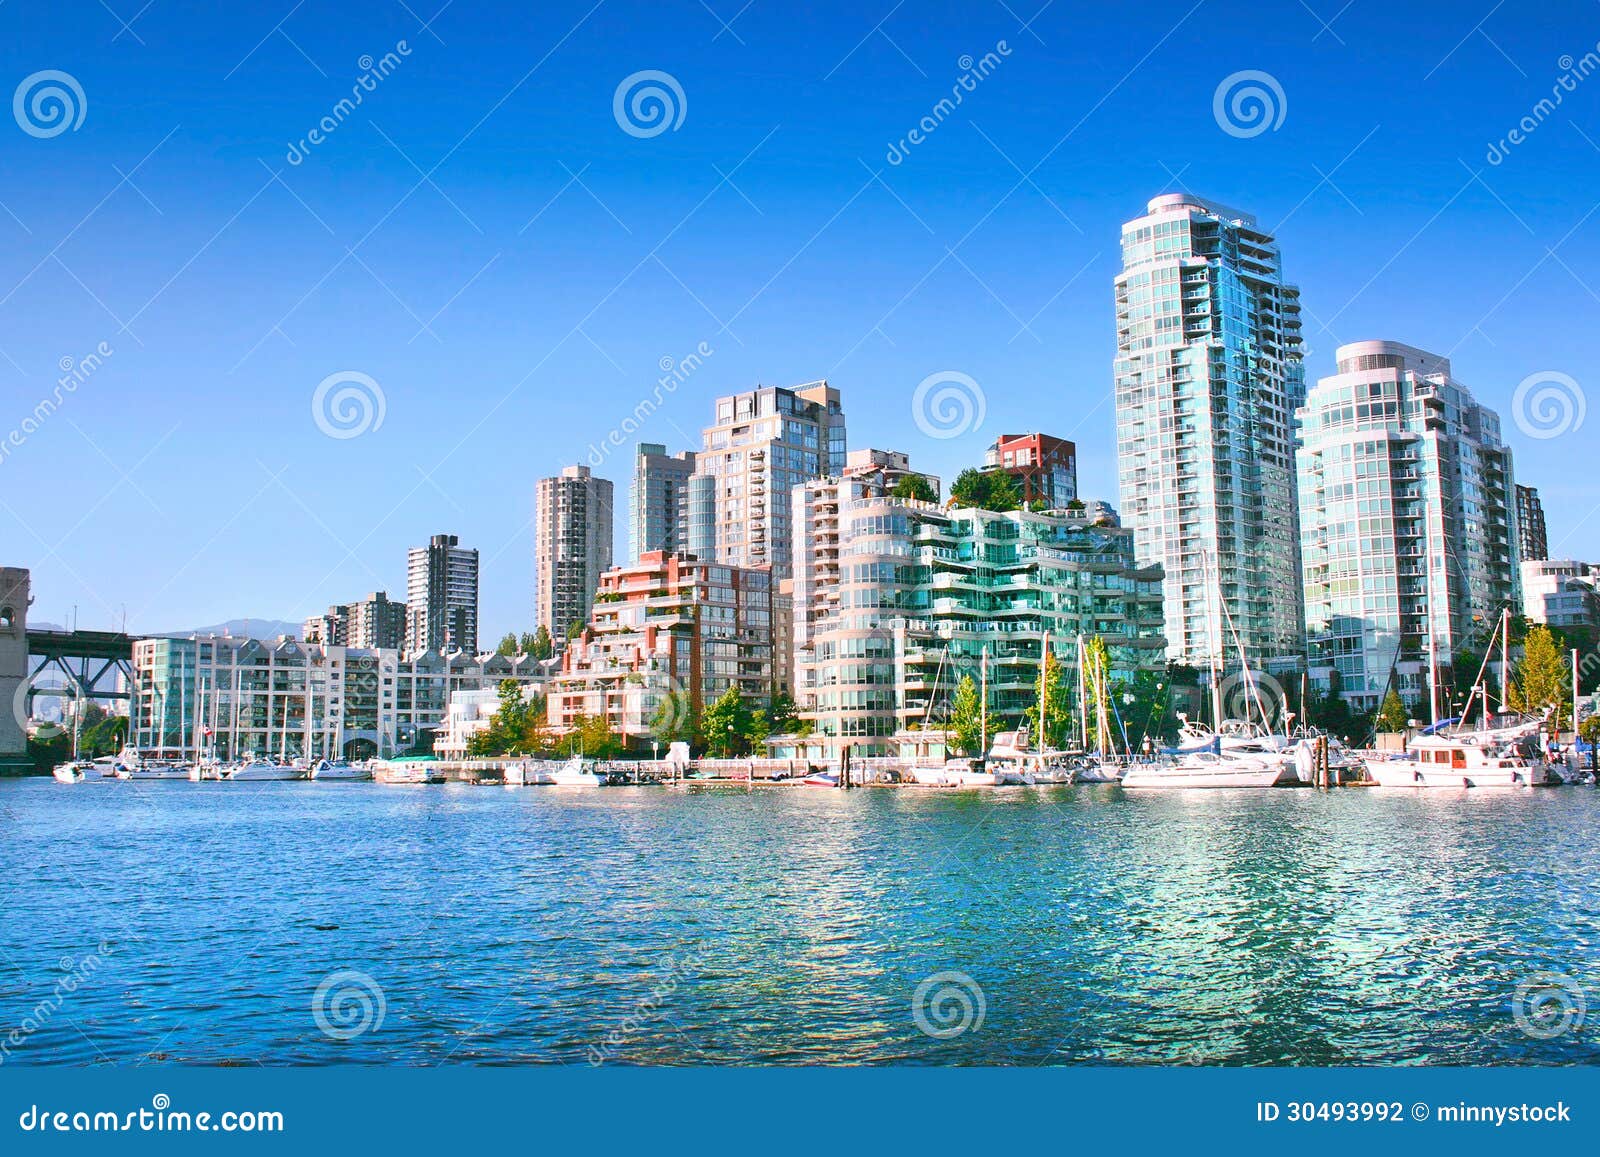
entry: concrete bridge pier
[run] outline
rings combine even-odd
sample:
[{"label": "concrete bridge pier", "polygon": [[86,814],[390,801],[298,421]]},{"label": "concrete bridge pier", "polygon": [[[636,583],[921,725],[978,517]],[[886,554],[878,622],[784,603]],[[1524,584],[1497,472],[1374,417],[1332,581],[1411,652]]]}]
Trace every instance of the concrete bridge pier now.
[{"label": "concrete bridge pier", "polygon": [[33,769],[27,755],[24,710],[25,688],[29,675],[29,647],[27,635],[27,612],[30,601],[30,572],[24,568],[4,567],[0,569],[0,775],[26,774]]}]

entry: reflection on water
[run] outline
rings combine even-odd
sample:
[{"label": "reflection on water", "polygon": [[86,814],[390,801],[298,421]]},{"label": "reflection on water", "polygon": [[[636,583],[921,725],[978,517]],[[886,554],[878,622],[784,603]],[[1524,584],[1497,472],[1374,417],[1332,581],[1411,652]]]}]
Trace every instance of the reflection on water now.
[{"label": "reflection on water", "polygon": [[[1597,1063],[1594,1023],[1546,1037],[1526,1033],[1512,1017],[1516,986],[1537,971],[1572,977],[1568,1011],[1600,959],[1600,904],[1590,879],[1600,861],[1600,794],[1586,788],[1514,794],[1269,791],[1126,794],[1114,788],[917,791],[401,788],[354,784],[0,784],[1,1028],[24,1027],[8,1063],[425,1063],[454,1062],[1074,1064]],[[955,1036],[930,1036],[913,1016],[913,993],[936,972],[970,980]],[[365,1004],[314,995],[332,972],[355,972]],[[102,967],[65,990],[61,979],[105,943]],[[312,1000],[330,1001],[324,1017],[362,1031],[333,1035],[319,1028]]]}]

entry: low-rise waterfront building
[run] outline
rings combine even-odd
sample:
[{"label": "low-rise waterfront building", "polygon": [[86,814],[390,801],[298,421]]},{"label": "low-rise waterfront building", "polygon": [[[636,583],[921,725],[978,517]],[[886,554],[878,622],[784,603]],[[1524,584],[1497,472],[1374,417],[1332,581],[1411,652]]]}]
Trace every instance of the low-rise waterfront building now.
[{"label": "low-rise waterfront building", "polygon": [[313,758],[389,756],[430,748],[433,733],[443,724],[452,692],[495,688],[505,678],[536,685],[543,671],[531,657],[370,649],[307,643],[289,638],[273,640],[206,635],[136,640],[133,646],[134,681],[130,711],[130,741],[143,750],[192,756],[199,747],[226,761],[251,753]]},{"label": "low-rise waterfront building", "polygon": [[1595,630],[1600,627],[1600,566],[1571,560],[1535,559],[1521,562],[1522,612],[1531,622],[1568,630]]},{"label": "low-rise waterfront building", "polygon": [[1430,617],[1442,671],[1459,652],[1485,648],[1504,607],[1516,610],[1520,602],[1511,450],[1501,440],[1499,418],[1452,377],[1449,359],[1393,341],[1363,341],[1337,349],[1337,373],[1319,380],[1298,414],[1303,441],[1298,456],[1304,586],[1311,681],[1324,692],[1335,686],[1357,710],[1376,710],[1391,686],[1409,703],[1426,698]]},{"label": "low-rise waterfront building", "polygon": [[896,498],[843,481],[804,487],[796,496],[795,694],[800,716],[811,724],[815,749],[836,758],[847,744],[859,755],[897,755],[908,729],[938,724],[960,679],[978,675],[982,655],[988,654],[991,716],[1009,726],[1021,726],[1024,711],[1035,703],[1045,634],[1071,686],[1077,686],[1077,639],[1099,637],[1107,643],[1114,683],[1165,671],[1161,569],[1134,563],[1133,532],[1102,516],[1097,524],[1080,511],[999,513]]},{"label": "low-rise waterfront building", "polygon": [[754,707],[767,707],[777,684],[774,666],[774,584],[767,568],[744,568],[662,552],[647,552],[636,564],[612,569],[603,576],[589,624],[568,646],[548,691],[548,720],[554,732],[571,731],[579,717],[605,717],[610,731],[627,739],[654,737],[657,713],[665,702],[697,714],[733,686]]}]

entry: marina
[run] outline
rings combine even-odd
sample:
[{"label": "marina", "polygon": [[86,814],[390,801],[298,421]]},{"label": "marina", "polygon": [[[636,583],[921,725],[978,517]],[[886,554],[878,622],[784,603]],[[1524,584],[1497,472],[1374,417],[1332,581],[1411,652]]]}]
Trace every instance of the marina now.
[{"label": "marina", "polygon": [[[14,849],[0,866],[10,933],[0,972],[0,1000],[30,1007],[66,960],[105,950],[102,969],[74,995],[70,1017],[44,1025],[9,1064],[590,1063],[595,1048],[614,1064],[812,1063],[1214,1065],[1597,1063],[1600,1047],[1589,1031],[1543,1040],[1520,1032],[1510,1012],[1515,987],[1533,972],[1592,975],[1600,929],[1591,876],[1600,848],[1600,792],[1146,791],[1067,788],[752,791],[742,784],[687,784],[682,788],[481,790],[457,784],[400,792],[375,783],[119,784],[70,792],[47,780],[0,781],[0,806]],[[379,1028],[345,1041],[317,1032],[306,1012],[320,981],[342,969],[365,973],[381,990],[386,1012]],[[950,970],[968,975],[984,995],[983,1023],[949,1040],[919,1032],[907,1010],[923,979]]]}]

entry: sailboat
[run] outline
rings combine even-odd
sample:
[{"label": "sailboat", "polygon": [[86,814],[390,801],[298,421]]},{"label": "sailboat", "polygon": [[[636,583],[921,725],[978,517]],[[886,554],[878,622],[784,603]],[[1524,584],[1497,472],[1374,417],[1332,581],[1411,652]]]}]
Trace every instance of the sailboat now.
[{"label": "sailboat", "polygon": [[[1181,750],[1168,762],[1131,765],[1121,782],[1125,788],[1268,788],[1298,782],[1299,777],[1286,745],[1280,746],[1267,735],[1265,712],[1257,692],[1249,661],[1220,590],[1220,572],[1214,571],[1221,622],[1232,634],[1241,660],[1241,670],[1251,703],[1262,715],[1260,733],[1254,727],[1232,728],[1222,717],[1221,635],[1212,651],[1212,683],[1213,715],[1218,727],[1201,748]],[[1226,746],[1223,731],[1231,731],[1229,738],[1238,741]],[[1191,728],[1191,738],[1200,739],[1202,734]]]},{"label": "sailboat", "polygon": [[1088,752],[1088,713],[1092,682],[1096,732],[1096,753],[1082,760],[1075,774],[1075,783],[1111,784],[1123,782],[1127,769],[1115,759],[1108,746],[1108,738],[1111,734],[1108,707],[1108,690],[1104,665],[1098,658],[1092,665],[1088,661],[1088,653],[1083,636],[1078,635],[1079,693],[1083,747]]}]

